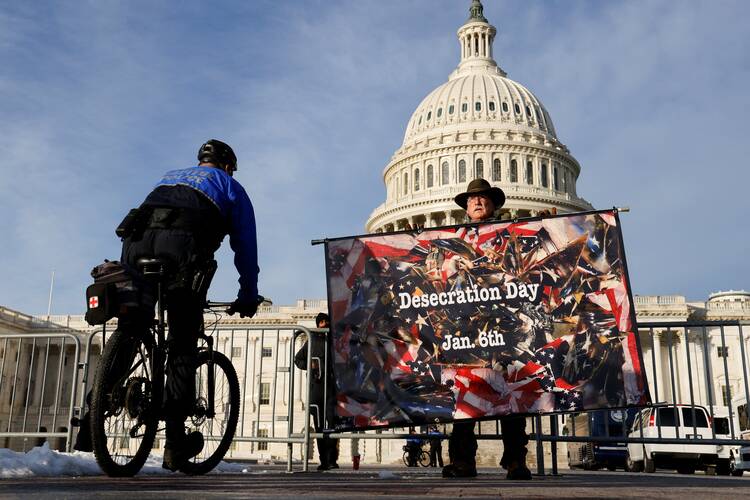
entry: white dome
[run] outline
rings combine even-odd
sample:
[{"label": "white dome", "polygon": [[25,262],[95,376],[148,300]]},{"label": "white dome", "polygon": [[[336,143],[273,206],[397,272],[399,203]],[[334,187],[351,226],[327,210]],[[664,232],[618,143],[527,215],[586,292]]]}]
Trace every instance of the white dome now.
[{"label": "white dome", "polygon": [[407,124],[403,143],[384,168],[383,177],[386,187],[386,201],[372,212],[366,224],[367,232],[386,232],[417,227],[431,227],[463,223],[465,212],[453,201],[456,195],[466,190],[468,183],[475,178],[482,178],[505,191],[506,203],[497,209],[496,216],[507,219],[535,216],[545,211],[570,212],[592,209],[591,205],[576,194],[576,182],[580,173],[580,166],[565,145],[558,140],[551,118],[538,98],[524,86],[510,79],[494,60],[492,46],[496,30],[484,17],[481,1],[473,0],[469,19],[457,32],[461,54],[460,63],[445,82],[427,95],[418,106]]},{"label": "white dome", "polygon": [[442,133],[451,133],[470,125],[477,127],[489,127],[517,131],[542,132],[550,142],[557,142],[557,137],[550,116],[538,98],[524,86],[502,75],[501,69],[496,67],[488,67],[480,73],[475,68],[471,73],[454,75],[449,81],[433,90],[419,105],[409,121],[405,132],[404,145],[418,140],[432,133],[438,127]]}]

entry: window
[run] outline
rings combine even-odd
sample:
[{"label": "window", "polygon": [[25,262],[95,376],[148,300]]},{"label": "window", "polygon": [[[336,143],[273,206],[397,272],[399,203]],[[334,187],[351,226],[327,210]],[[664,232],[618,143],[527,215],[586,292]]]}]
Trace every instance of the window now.
[{"label": "window", "polygon": [[688,427],[701,427],[705,428],[709,427],[706,415],[704,411],[699,408],[690,408],[682,407],[682,414],[683,426]]},{"label": "window", "polygon": [[718,346],[717,349],[717,356],[721,358],[725,358],[728,357],[728,346]]},{"label": "window", "polygon": [[750,429],[750,415],[748,412],[748,407],[747,402],[743,404],[738,406],[737,409],[737,416],[739,424],[740,431],[745,431]]},{"label": "window", "polygon": [[722,393],[722,397],[724,404],[724,406],[730,406],[731,400],[731,389],[729,386],[723,385],[721,387]]},{"label": "window", "polygon": [[405,196],[408,192],[408,188],[409,182],[408,173],[404,173],[403,182],[403,193]]},{"label": "window", "polygon": [[268,357],[272,357],[272,348],[270,347],[262,347],[262,351],[261,353],[262,357],[266,358]]},{"label": "window", "polygon": [[548,181],[548,173],[547,166],[544,162],[542,165],[541,176],[541,183],[543,187],[548,187],[549,182]]},{"label": "window", "polygon": [[426,118],[428,122],[431,118],[431,111],[429,111],[427,115],[427,118]]},{"label": "window", "polygon": [[[257,433],[257,437],[262,437],[264,438],[268,437],[268,429],[258,429]],[[267,451],[268,449],[268,442],[259,442],[258,445],[258,451]]]},{"label": "window", "polygon": [[513,158],[510,163],[510,182],[514,183],[518,182],[518,176],[517,161]]},{"label": "window", "polygon": [[481,159],[477,159],[475,163],[475,174],[474,178],[477,179],[484,178],[483,165],[483,160]]},{"label": "window", "polygon": [[441,168],[441,184],[444,185],[449,183],[449,166],[447,162],[443,162]]},{"label": "window", "polygon": [[494,101],[490,101],[488,106],[490,111],[495,111],[496,108],[495,105]]},{"label": "window", "polygon": [[437,111],[436,115],[438,118],[442,116],[442,108],[439,108]]},{"label": "window", "polygon": [[517,114],[521,114],[521,110],[519,104],[517,103],[514,104],[514,109],[516,113]]},{"label": "window", "polygon": [[532,185],[533,185],[533,166],[532,161],[528,160],[526,166],[526,178],[527,184]]},{"label": "window", "polygon": [[553,169],[553,187],[555,190],[559,190],[560,186],[559,177],[559,170],[557,165],[555,165]]},{"label": "window", "polygon": [[259,405],[268,405],[270,402],[270,383],[262,382],[260,385],[260,398]]},{"label": "window", "polygon": [[418,125],[421,125],[422,120],[422,116],[420,115],[418,122]]},{"label": "window", "polygon": [[670,407],[669,408],[663,407],[662,408],[658,408],[656,422],[656,426],[667,426],[676,427],[678,424],[678,418],[674,408]]},{"label": "window", "polygon": [[481,110],[481,102],[476,102],[475,105],[475,111],[480,112]]},{"label": "window", "polygon": [[507,103],[504,100],[502,103],[502,111],[507,113],[509,108],[508,107]]},{"label": "window", "polygon": [[451,104],[448,109],[448,114],[452,115],[454,112],[455,106]]},{"label": "window", "polygon": [[460,160],[458,166],[458,182],[465,182],[466,180],[466,163],[464,160]]},{"label": "window", "polygon": [[528,105],[525,107],[527,115],[529,117],[533,116],[532,115],[531,110]]},{"label": "window", "polygon": [[495,181],[500,181],[501,179],[501,163],[500,159],[495,158],[493,162],[493,167],[492,180]]},{"label": "window", "polygon": [[232,347],[232,357],[241,357],[242,355],[242,348],[240,347]]},{"label": "window", "polygon": [[427,188],[429,188],[433,187],[434,180],[434,172],[433,165],[431,164],[427,166],[427,177],[426,182]]},{"label": "window", "polygon": [[713,422],[713,427],[716,435],[717,434],[730,435],[730,428],[729,421],[727,417],[714,417]]},{"label": "window", "polygon": [[420,190],[420,170],[416,169],[414,173],[414,190],[415,192]]},{"label": "window", "polygon": [[467,103],[463,103],[462,106],[461,111],[464,112],[464,113],[468,111],[468,105]]}]

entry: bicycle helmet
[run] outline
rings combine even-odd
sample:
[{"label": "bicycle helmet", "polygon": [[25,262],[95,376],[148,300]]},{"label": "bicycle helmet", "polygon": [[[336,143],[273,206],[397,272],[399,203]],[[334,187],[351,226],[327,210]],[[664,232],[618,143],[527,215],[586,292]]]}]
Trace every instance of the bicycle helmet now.
[{"label": "bicycle helmet", "polygon": [[197,157],[200,162],[208,162],[213,163],[227,170],[230,174],[237,170],[237,158],[231,147],[222,141],[211,139],[204,143],[200,148]]}]

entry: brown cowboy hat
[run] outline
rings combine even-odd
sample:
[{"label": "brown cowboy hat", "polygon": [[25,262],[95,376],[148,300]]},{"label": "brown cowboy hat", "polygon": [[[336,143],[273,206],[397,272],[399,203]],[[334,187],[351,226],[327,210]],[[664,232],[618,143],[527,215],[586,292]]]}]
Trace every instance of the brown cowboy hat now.
[{"label": "brown cowboy hat", "polygon": [[501,188],[491,186],[489,182],[484,179],[479,178],[472,181],[469,184],[466,192],[458,194],[454,199],[457,204],[465,210],[467,206],[468,197],[474,195],[484,195],[489,197],[493,202],[495,206],[495,209],[502,207],[505,201],[505,195]]}]

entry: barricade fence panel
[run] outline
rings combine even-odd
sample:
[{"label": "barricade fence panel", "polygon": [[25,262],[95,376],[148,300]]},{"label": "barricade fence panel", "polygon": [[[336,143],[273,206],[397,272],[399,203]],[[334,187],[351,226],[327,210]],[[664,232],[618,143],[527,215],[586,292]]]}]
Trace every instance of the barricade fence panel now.
[{"label": "barricade fence panel", "polygon": [[78,384],[81,344],[78,336],[72,333],[31,333],[27,334],[0,334],[0,447],[24,451],[48,441],[51,447],[60,451],[70,451],[72,432],[70,422],[75,410],[74,402]]}]

